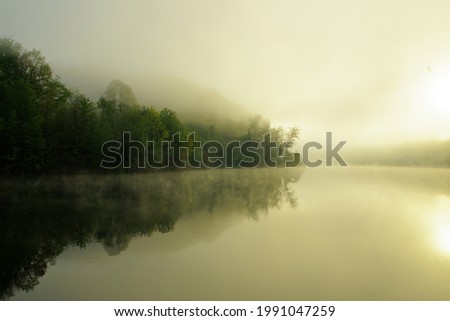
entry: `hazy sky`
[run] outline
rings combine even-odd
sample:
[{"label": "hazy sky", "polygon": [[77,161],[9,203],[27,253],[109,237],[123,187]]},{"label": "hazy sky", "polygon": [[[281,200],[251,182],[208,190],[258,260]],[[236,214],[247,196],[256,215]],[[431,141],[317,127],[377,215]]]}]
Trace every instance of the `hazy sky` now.
[{"label": "hazy sky", "polygon": [[359,144],[365,142],[382,143],[416,139],[450,139],[450,0],[390,0],[242,1],[203,1],[199,0],[157,1],[80,0],[36,1],[0,0],[0,36],[10,36],[29,49],[38,48],[68,85],[79,86],[81,80],[74,79],[67,70],[83,70],[103,88],[114,78],[122,79],[134,87],[142,84],[143,79],[159,76],[180,78],[201,87],[212,88],[251,111],[270,118],[275,125],[300,125],[306,137],[323,136],[325,131],[334,131],[336,138]]}]

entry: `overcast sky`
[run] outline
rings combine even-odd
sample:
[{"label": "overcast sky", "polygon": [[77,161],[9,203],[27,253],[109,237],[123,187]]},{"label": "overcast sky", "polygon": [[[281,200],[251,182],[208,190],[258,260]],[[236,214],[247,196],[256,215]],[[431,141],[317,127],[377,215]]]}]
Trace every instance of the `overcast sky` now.
[{"label": "overcast sky", "polygon": [[27,49],[38,48],[68,86],[79,86],[80,82],[68,70],[82,70],[104,88],[114,78],[122,79],[133,87],[155,77],[175,77],[204,88],[213,88],[229,99],[243,106],[253,113],[258,113],[271,119],[274,125],[301,126],[305,137],[325,136],[325,131],[334,131],[336,138],[356,143],[385,143],[421,139],[450,139],[450,0],[384,0],[234,1],[168,0],[158,1],[78,0],[38,1],[0,0],[0,36],[11,36]]}]

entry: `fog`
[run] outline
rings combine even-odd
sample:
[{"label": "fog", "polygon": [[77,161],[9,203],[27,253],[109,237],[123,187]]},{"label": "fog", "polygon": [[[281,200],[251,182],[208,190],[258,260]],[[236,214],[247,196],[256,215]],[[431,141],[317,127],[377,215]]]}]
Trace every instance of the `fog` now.
[{"label": "fog", "polygon": [[354,0],[336,1],[132,1],[29,1],[3,0],[0,6],[0,29],[3,36],[10,36],[28,49],[38,48],[65,84],[97,100],[112,79],[121,79],[131,86],[140,102],[160,108],[171,107],[183,117],[202,114],[226,117],[260,114],[270,119],[274,126],[300,126],[303,140],[322,140],[326,131],[332,131],[338,140],[348,140],[348,147],[450,139],[450,41],[448,37],[450,6],[449,1],[358,1]]},{"label": "fog", "polygon": [[[360,301],[450,300],[450,0],[309,0],[40,0],[0,0],[0,254],[0,300],[167,300]],[[294,314],[309,315],[300,307]]]}]

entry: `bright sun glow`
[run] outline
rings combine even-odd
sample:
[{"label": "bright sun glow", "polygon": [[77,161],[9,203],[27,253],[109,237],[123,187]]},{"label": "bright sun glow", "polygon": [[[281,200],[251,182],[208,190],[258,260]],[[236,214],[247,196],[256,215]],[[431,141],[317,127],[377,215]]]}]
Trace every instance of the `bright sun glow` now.
[{"label": "bright sun glow", "polygon": [[436,116],[450,115],[450,68],[443,68],[436,70],[430,69],[425,77],[422,86],[422,99],[423,107],[427,109],[428,111],[436,114]]},{"label": "bright sun glow", "polygon": [[408,95],[411,100],[405,105],[409,106],[408,114],[404,116],[406,121],[409,118],[412,125],[409,130],[424,139],[434,139],[445,140],[450,139],[450,63],[433,66],[422,72],[421,76],[415,80],[411,79],[413,85],[407,89]]},{"label": "bright sun glow", "polygon": [[450,226],[447,226],[443,227],[438,230],[437,237],[438,246],[440,250],[450,255]]},{"label": "bright sun glow", "polygon": [[450,255],[450,198],[442,195],[437,198],[437,205],[435,211],[435,227],[434,236],[436,244],[439,250],[447,255]]}]

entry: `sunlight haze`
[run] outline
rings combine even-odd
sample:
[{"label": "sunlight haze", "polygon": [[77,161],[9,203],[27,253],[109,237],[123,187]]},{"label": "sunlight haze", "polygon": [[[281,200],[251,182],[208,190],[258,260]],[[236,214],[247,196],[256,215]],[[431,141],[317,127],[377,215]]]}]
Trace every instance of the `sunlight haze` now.
[{"label": "sunlight haze", "polygon": [[[338,0],[41,0],[0,0],[0,300],[32,301],[0,310],[0,320],[31,319],[59,320],[69,312],[73,320],[107,319],[125,316],[205,318],[228,317],[335,317],[341,320],[414,320],[422,315],[433,321],[450,319],[450,0]],[[85,301],[107,301],[100,305]]]},{"label": "sunlight haze", "polygon": [[321,139],[326,131],[333,131],[336,137],[357,145],[390,143],[419,140],[450,139],[450,41],[448,35],[450,28],[450,2],[444,1],[232,1],[20,1],[6,0],[0,6],[0,29],[3,35],[12,37],[26,48],[40,50],[64,83],[97,99],[112,79],[121,79],[132,87],[141,103],[171,107],[191,98],[178,94],[171,87],[171,79],[177,79],[205,91],[211,90],[253,114],[260,114],[270,119],[275,126],[300,126],[304,139]]}]

